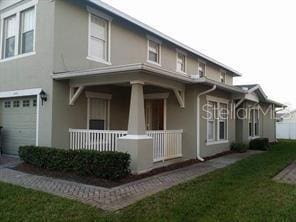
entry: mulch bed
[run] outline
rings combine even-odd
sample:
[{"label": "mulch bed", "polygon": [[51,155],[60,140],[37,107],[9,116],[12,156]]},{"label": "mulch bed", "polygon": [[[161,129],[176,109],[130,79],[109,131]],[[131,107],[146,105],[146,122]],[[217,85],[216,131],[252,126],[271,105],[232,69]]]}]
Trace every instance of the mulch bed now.
[{"label": "mulch bed", "polygon": [[[121,185],[135,181],[153,176],[162,173],[178,169],[195,164],[201,162],[198,160],[188,160],[185,161],[154,169],[146,173],[141,174],[137,175],[131,175],[125,178],[118,181],[112,181],[99,178],[92,176],[81,176],[77,174],[72,172],[52,171],[45,169],[39,168],[25,163],[21,163],[13,169],[16,170],[27,173],[36,175],[62,179],[75,182],[102,187],[109,188],[115,187]],[[233,153],[232,151],[228,151],[209,157],[205,158],[205,160],[208,160],[219,157],[229,154]]]}]

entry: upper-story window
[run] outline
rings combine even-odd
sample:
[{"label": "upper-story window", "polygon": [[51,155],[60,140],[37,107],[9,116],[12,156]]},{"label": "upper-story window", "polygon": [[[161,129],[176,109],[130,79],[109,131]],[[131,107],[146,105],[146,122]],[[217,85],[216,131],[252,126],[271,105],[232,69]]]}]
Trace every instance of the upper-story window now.
[{"label": "upper-story window", "polygon": [[206,64],[203,62],[199,61],[198,64],[198,74],[199,78],[207,76],[206,75]]},{"label": "upper-story window", "polygon": [[[98,62],[110,64],[110,38],[111,30],[110,32],[111,24],[111,20],[112,19],[107,16],[96,11],[96,13],[90,13],[89,18],[89,28],[88,59],[90,59]],[[96,10],[92,10],[90,11],[94,11]]]},{"label": "upper-story window", "polygon": [[220,82],[225,83],[226,79],[226,72],[225,71],[221,71],[220,76]]},{"label": "upper-story window", "polygon": [[1,15],[1,31],[1,40],[0,44],[1,52],[1,59],[6,59],[15,57],[21,55],[29,54],[34,52],[35,48],[35,40],[36,10],[35,6],[37,3],[37,1],[32,1],[28,3],[20,6],[10,11],[6,12]]},{"label": "upper-story window", "polygon": [[181,52],[177,51],[177,72],[186,73],[186,54]]},{"label": "upper-story window", "polygon": [[29,8],[31,9],[26,10],[21,13],[21,19],[20,38],[20,48],[21,54],[26,53],[33,52],[34,33],[35,23],[34,12],[34,8]]},{"label": "upper-story window", "polygon": [[151,37],[148,37],[148,41],[147,39],[148,44],[148,48],[147,61],[159,65],[161,64],[161,42]]}]

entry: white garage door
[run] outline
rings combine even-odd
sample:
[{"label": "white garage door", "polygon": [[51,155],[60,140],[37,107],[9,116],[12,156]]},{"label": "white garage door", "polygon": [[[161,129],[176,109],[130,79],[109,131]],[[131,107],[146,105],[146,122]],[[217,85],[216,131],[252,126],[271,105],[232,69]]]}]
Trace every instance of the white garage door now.
[{"label": "white garage door", "polygon": [[3,99],[2,101],[0,115],[0,126],[3,126],[2,133],[2,139],[3,153],[8,154],[14,155],[18,155],[18,150],[20,146],[27,145],[35,145],[36,141],[36,113],[37,107],[36,100],[36,96],[34,97],[27,97],[8,99]]}]

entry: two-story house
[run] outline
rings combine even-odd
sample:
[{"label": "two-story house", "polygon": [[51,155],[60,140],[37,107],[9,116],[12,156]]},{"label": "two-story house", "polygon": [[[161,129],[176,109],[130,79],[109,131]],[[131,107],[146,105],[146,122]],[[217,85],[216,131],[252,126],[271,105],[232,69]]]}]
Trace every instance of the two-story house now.
[{"label": "two-story house", "polygon": [[[255,137],[268,137],[271,142],[275,141],[275,120],[265,113],[260,112],[259,105],[265,108],[266,112],[273,113],[280,104],[267,98],[260,86],[256,85],[240,86],[233,85],[233,78],[241,76],[237,71],[187,46],[98,0],[0,0],[0,126],[3,126],[3,153],[17,155],[19,146],[31,144],[69,149],[116,150],[130,153],[132,158],[132,169],[136,172],[142,172],[151,169],[154,163],[175,158],[191,159],[208,157],[229,150],[232,142],[246,142]],[[237,118],[244,108],[251,110],[247,118]]]}]

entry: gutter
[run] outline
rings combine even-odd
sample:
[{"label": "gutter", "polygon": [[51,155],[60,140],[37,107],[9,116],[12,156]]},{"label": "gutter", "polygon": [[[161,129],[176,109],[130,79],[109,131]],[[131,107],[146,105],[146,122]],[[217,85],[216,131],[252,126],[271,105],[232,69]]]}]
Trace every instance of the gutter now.
[{"label": "gutter", "polygon": [[216,90],[217,86],[215,85],[210,89],[205,91],[198,94],[197,97],[197,159],[203,162],[204,160],[200,155],[200,96],[205,95],[211,92]]}]

